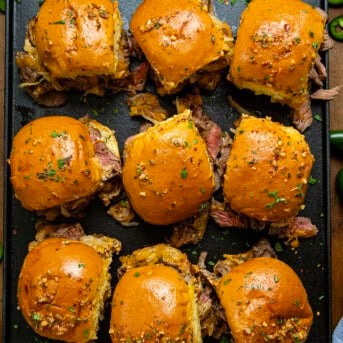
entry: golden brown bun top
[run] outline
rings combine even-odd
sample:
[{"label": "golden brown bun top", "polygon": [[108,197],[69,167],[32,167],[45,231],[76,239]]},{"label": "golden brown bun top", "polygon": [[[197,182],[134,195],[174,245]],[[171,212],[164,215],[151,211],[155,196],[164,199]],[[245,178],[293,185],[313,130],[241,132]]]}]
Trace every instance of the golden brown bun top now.
[{"label": "golden brown bun top", "polygon": [[192,294],[187,284],[180,274],[172,267],[159,264],[133,268],[127,271],[119,281],[116,287],[113,295],[110,331],[112,342],[121,342],[125,338],[130,338],[132,342],[138,342],[138,339],[144,337],[146,342],[167,341],[200,342],[193,337],[193,328],[192,317],[193,313],[190,298]]},{"label": "golden brown bun top", "polygon": [[233,58],[230,69],[230,76],[235,85],[241,88],[250,88],[258,94],[266,94],[274,97],[275,101],[287,104],[290,108],[298,109],[308,98],[308,78],[310,69],[323,40],[325,20],[316,9],[300,0],[275,0],[271,1],[259,0],[252,0],[243,13],[237,36]]},{"label": "golden brown bun top", "polygon": [[79,241],[75,241],[58,238],[49,238],[37,245],[27,254],[19,276],[17,297],[19,306],[27,322],[37,333],[45,337],[70,342],[88,342],[92,325],[90,321],[94,307],[89,305],[96,296],[103,267],[102,259],[93,248]]},{"label": "golden brown bun top", "polygon": [[100,182],[100,166],[94,156],[94,149],[87,126],[74,118],[63,116],[49,116],[34,120],[23,127],[14,138],[10,157],[11,177],[11,182],[16,195],[24,207],[29,210],[43,210],[83,197],[91,195],[98,189]]},{"label": "golden brown bun top", "polygon": [[200,135],[191,118],[188,110],[150,128],[146,131],[128,139],[125,145],[123,175],[123,184],[134,209],[146,222],[163,225],[174,223],[187,218],[197,213],[202,203],[209,199],[214,189],[214,177],[205,142]]},{"label": "golden brown bun top", "polygon": [[314,159],[306,142],[304,136],[292,127],[287,127],[268,119],[263,119],[247,116],[243,116],[239,126],[237,127],[224,178],[224,194],[227,201],[235,211],[259,220],[275,222],[294,217],[299,211],[303,203],[307,188],[307,182]]},{"label": "golden brown bun top", "polygon": [[90,2],[86,0],[72,0],[68,1],[60,0],[46,0],[42,4],[33,27],[33,32],[34,42],[41,60],[45,66],[49,69],[52,77],[61,78],[73,78],[84,75],[91,76],[91,75],[114,74],[116,70],[118,62],[117,54],[122,25],[118,8],[117,1],[112,2],[109,0],[94,0]]},{"label": "golden brown bun top", "polygon": [[217,291],[219,297],[226,314],[226,318],[236,343],[257,343],[269,341],[278,341],[287,343],[294,342],[297,336],[299,342],[305,341],[312,322],[313,316],[306,292],[301,281],[296,274],[288,265],[274,258],[262,257],[252,259],[234,268],[220,280]]},{"label": "golden brown bun top", "polygon": [[166,0],[162,1],[148,0],[144,0],[138,7],[132,17],[130,27],[132,34],[158,76],[159,80],[168,92],[173,90],[180,83],[191,76],[195,72],[224,55],[224,50],[228,50],[227,42],[224,42],[224,30],[231,38],[231,30],[228,25],[221,22],[209,14],[207,7],[197,0]]}]

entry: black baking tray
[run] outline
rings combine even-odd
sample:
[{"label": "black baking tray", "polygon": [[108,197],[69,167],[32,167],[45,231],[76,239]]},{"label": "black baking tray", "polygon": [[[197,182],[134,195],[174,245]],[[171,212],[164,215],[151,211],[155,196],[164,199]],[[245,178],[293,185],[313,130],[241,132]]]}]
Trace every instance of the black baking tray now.
[{"label": "black baking tray", "polygon": [[[317,184],[309,187],[306,199],[306,208],[300,215],[309,216],[319,229],[317,237],[301,241],[300,247],[295,250],[283,244],[283,251],[278,254],[279,258],[289,264],[298,274],[307,290],[314,315],[314,322],[307,342],[331,342],[331,281],[329,203],[329,146],[328,142],[329,116],[327,103],[313,102],[312,109],[322,120],[315,120],[305,134],[316,160],[312,176],[321,181]],[[12,138],[24,124],[37,117],[54,114],[65,114],[79,118],[87,113],[104,124],[115,130],[121,151],[126,138],[137,132],[143,120],[129,117],[124,94],[111,95],[101,98],[90,96],[85,103],[79,93],[72,94],[70,100],[65,106],[54,109],[43,108],[33,103],[30,97],[18,86],[20,82],[15,63],[15,52],[22,50],[27,22],[38,11],[38,0],[22,0],[20,4],[12,0],[7,0],[6,34],[6,47],[5,128],[5,158],[9,157]],[[28,243],[34,239],[36,216],[22,208],[14,196],[9,180],[9,168],[5,164],[4,241],[5,250],[4,261],[3,327],[3,342],[23,343],[49,341],[36,335],[27,325],[17,307],[16,288],[19,272],[27,251]],[[118,238],[123,244],[122,254],[127,254],[138,248],[165,241],[170,232],[170,228],[159,228],[140,222],[139,227],[124,228],[111,219],[99,202],[95,201],[89,208],[87,215],[81,222],[87,233],[101,233]],[[286,116],[287,109],[269,102],[266,97],[256,97],[248,92],[239,92],[223,80],[219,88],[212,94],[204,94],[205,107],[206,113],[226,131],[240,115],[226,101],[228,93],[232,94],[244,107],[254,111],[257,115],[270,115],[274,119],[290,125]],[[247,250],[264,234],[236,229],[220,229],[211,220],[205,236],[200,244],[187,246],[182,249],[195,262],[195,252],[206,250],[209,254],[208,261],[216,261],[225,253],[237,253]],[[214,0],[217,15],[228,22],[236,33],[241,11],[247,6],[245,0],[238,0],[235,5],[225,5],[222,1]],[[131,14],[140,1],[119,1],[122,15],[127,29]],[[110,306],[108,305],[105,318],[100,327],[98,342],[111,342],[108,334]],[[112,288],[117,283],[116,270],[120,266],[116,257],[112,267]],[[163,98],[163,104],[173,113],[175,108],[172,102],[174,97]],[[310,0],[310,4],[327,9],[326,1]],[[275,245],[276,239],[271,237],[270,242]],[[328,56],[322,56],[326,62]]]}]

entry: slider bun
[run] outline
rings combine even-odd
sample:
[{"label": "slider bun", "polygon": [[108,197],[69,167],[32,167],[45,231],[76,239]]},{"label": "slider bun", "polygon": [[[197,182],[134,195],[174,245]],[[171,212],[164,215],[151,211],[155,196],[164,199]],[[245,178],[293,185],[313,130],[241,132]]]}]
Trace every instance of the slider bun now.
[{"label": "slider bun", "polygon": [[223,56],[224,50],[229,48],[224,48],[224,35],[222,30],[227,31],[228,35],[231,35],[231,30],[228,25],[221,22],[209,14],[207,6],[202,5],[201,1],[195,0],[166,0],[162,1],[148,0],[144,0],[138,7],[134,13],[130,25],[130,29],[136,41],[140,47],[154,70],[167,93],[172,92],[178,85],[200,69]]},{"label": "slider bun", "polygon": [[94,149],[87,126],[74,118],[63,116],[49,116],[34,120],[23,127],[14,138],[9,162],[11,169],[11,182],[16,196],[27,210],[43,210],[84,197],[92,195],[99,187],[101,175],[100,165],[95,157]]},{"label": "slider bun", "polygon": [[197,213],[202,203],[209,199],[214,189],[214,177],[205,142],[200,135],[192,120],[190,111],[188,110],[183,113],[175,116],[150,128],[146,131],[128,139],[125,145],[123,175],[123,184],[133,208],[146,222],[163,225],[174,223],[187,218]]},{"label": "slider bun", "polygon": [[135,342],[144,337],[144,342],[201,342],[201,335],[199,321],[196,310],[194,292],[193,286],[188,286],[181,274],[175,269],[169,266],[158,264],[150,265],[129,269],[119,281],[113,295],[110,331],[112,342],[121,342],[129,339]]},{"label": "slider bun", "polygon": [[309,304],[306,292],[301,281],[294,271],[286,264],[274,258],[263,257],[252,259],[234,268],[220,280],[217,290],[218,295],[225,312],[230,329],[236,343],[256,343],[269,341],[274,342],[278,341],[288,343],[297,341],[302,342],[306,340],[313,318],[312,310]]},{"label": "slider bun", "polygon": [[311,171],[314,159],[306,142],[304,136],[292,127],[286,127],[270,120],[247,116],[243,116],[239,126],[237,127],[224,178],[224,194],[227,201],[235,211],[259,220],[276,222],[294,217],[299,211],[304,202],[307,186],[307,180]]},{"label": "slider bun", "polygon": [[280,0],[267,1],[261,0],[255,0],[250,2],[247,8],[243,11],[239,27],[230,70],[230,78],[237,87],[250,89],[257,94],[265,94],[271,96],[274,101],[283,103],[298,111],[303,103],[308,101],[309,73],[317,56],[317,52],[324,39],[325,20],[322,14],[314,7],[309,4],[299,0],[292,0],[288,1]]},{"label": "slider bun", "polygon": [[49,238],[34,246],[26,256],[19,276],[17,297],[19,306],[25,319],[37,334],[48,338],[71,342],[87,342],[97,337],[96,333],[100,314],[103,307],[105,293],[110,294],[110,275],[107,271],[109,262],[102,258],[93,247],[81,242],[59,238]]},{"label": "slider bun", "polygon": [[33,39],[41,61],[50,72],[51,76],[55,78],[75,78],[79,76],[108,75],[115,74],[117,68],[119,44],[122,28],[122,23],[118,7],[117,1],[103,0],[95,0],[91,2],[84,0],[75,0],[65,1],[45,0],[40,8],[33,26]]}]

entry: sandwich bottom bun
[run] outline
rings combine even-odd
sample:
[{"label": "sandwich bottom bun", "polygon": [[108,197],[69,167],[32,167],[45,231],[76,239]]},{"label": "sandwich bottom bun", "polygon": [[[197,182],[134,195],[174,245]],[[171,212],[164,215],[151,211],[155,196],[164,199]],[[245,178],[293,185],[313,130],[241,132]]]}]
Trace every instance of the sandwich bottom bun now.
[{"label": "sandwich bottom bun", "polygon": [[202,342],[199,316],[197,311],[194,279],[187,270],[187,266],[191,267],[189,262],[184,260],[184,254],[174,248],[163,244],[138,250],[127,258],[120,258],[124,265],[118,270],[127,269],[119,281],[113,293],[110,332],[112,342],[190,342],[197,343]]},{"label": "sandwich bottom bun", "polygon": [[229,273],[222,277],[217,287],[217,293],[225,312],[227,321],[231,330],[235,343],[283,342],[305,342],[313,320],[313,313],[308,301],[307,295],[301,281],[294,271],[286,264],[276,259],[268,257],[261,257],[252,259],[233,268]]},{"label": "sandwich bottom bun", "polygon": [[111,263],[113,252],[120,250],[120,242],[112,238],[106,237],[84,236],[79,241],[62,238],[48,238],[39,243],[31,245],[31,249],[25,259],[19,277],[17,295],[19,307],[25,319],[37,334],[49,338],[69,342],[86,342],[96,339],[99,322],[103,314],[105,300],[109,298],[111,293],[109,267]]}]

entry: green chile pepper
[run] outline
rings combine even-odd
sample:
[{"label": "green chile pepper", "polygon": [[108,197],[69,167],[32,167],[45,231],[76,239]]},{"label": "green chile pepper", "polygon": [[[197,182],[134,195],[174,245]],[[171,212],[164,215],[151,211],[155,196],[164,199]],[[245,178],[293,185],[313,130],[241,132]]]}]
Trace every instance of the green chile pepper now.
[{"label": "green chile pepper", "polygon": [[343,130],[332,130],[329,135],[330,139],[330,144],[333,150],[343,152]]},{"label": "green chile pepper", "polygon": [[329,32],[332,37],[333,38],[339,41],[343,41],[343,15],[340,15],[331,20],[329,24]]},{"label": "green chile pepper", "polygon": [[331,5],[336,6],[343,5],[343,0],[328,0],[328,3]]},{"label": "green chile pepper", "polygon": [[343,168],[341,168],[337,174],[336,179],[336,186],[337,192],[342,202],[343,200]]}]

